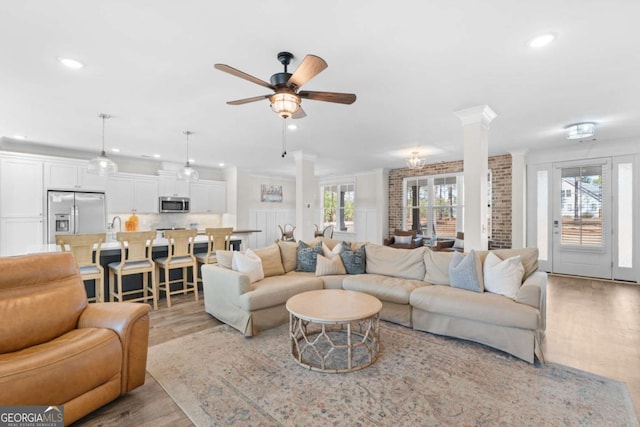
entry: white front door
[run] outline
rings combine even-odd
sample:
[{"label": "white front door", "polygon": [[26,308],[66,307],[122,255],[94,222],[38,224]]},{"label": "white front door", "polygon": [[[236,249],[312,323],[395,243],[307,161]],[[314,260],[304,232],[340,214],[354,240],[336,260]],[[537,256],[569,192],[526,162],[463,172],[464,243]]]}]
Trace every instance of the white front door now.
[{"label": "white front door", "polygon": [[554,164],[551,196],[552,202],[552,240],[553,262],[552,271],[556,273],[612,279],[612,242],[611,223],[612,219],[611,198],[611,160],[606,158]]}]

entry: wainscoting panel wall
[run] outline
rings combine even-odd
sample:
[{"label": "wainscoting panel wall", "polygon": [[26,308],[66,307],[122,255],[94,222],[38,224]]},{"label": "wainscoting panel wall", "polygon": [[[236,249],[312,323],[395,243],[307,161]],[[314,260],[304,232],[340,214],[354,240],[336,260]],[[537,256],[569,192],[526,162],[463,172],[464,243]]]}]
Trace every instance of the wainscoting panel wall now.
[{"label": "wainscoting panel wall", "polygon": [[[249,228],[263,230],[259,233],[254,233],[247,239],[248,247],[254,249],[267,246],[275,242],[281,235],[278,225],[284,226],[286,224],[291,224],[295,225],[295,209],[253,209],[249,211]],[[293,233],[296,238],[299,234],[297,231]]]}]

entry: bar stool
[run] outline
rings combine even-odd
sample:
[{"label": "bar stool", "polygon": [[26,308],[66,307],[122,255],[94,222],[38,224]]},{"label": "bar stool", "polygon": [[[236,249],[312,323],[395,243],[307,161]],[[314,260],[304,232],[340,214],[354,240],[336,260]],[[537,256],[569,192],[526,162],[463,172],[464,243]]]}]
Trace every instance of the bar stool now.
[{"label": "bar stool", "polygon": [[[207,247],[207,252],[199,253],[195,254],[199,269],[201,264],[213,264],[217,263],[216,252],[218,250],[229,250],[231,236],[233,231],[233,227],[226,227],[224,228],[205,228],[205,234],[208,238]],[[200,272],[197,279],[198,282],[202,282],[202,277]]]},{"label": "bar stool", "polygon": [[[192,230],[168,230],[164,232],[165,236],[168,241],[168,256],[155,259],[156,273],[158,280],[158,292],[165,292],[167,300],[167,307],[171,308],[171,303],[170,296],[176,294],[185,294],[193,290],[196,302],[198,300],[197,271],[197,261],[193,254],[194,241],[198,231],[194,229]],[[174,269],[182,269],[182,279],[170,280],[170,271]],[[171,292],[171,283],[182,283],[182,288]],[[188,283],[188,271],[191,267],[193,281]],[[164,281],[160,280],[160,269],[164,269]]]},{"label": "bar stool", "polygon": [[68,251],[72,253],[78,265],[80,273],[84,281],[94,280],[94,297],[88,299],[89,302],[104,302],[104,268],[99,264],[100,259],[101,245],[106,239],[106,233],[94,233],[92,234],[60,234],[56,235],[56,244],[60,245],[62,253]]},{"label": "bar stool", "polygon": [[[147,302],[150,298],[153,302],[154,311],[158,309],[157,298],[157,283],[154,265],[152,258],[152,251],[153,241],[156,236],[156,231],[146,231],[142,232],[120,232],[116,233],[116,240],[120,242],[121,250],[121,261],[108,264],[109,272],[110,294],[110,301],[113,302],[117,299],[120,302],[124,301],[124,297],[134,294],[143,294],[140,296],[126,300],[129,302],[136,302],[138,301]],[[134,274],[142,274],[142,287],[126,291],[123,290],[123,277]],[[151,287],[149,287],[148,275],[151,279]]]}]

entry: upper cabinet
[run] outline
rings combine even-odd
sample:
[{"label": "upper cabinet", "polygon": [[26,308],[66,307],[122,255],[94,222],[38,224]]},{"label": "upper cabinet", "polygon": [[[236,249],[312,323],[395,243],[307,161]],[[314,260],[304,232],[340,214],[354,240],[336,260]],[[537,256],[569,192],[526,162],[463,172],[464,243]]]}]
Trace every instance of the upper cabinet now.
[{"label": "upper cabinet", "polygon": [[53,162],[44,162],[44,181],[45,189],[94,191],[105,191],[107,184],[107,177],[88,173],[87,163],[82,161],[57,161]]},{"label": "upper cabinet", "polygon": [[0,217],[10,217],[14,218],[27,217],[37,217],[42,218],[44,213],[43,204],[43,161],[8,157],[0,159]]},{"label": "upper cabinet", "polygon": [[192,213],[224,213],[226,210],[226,182],[200,180],[195,182],[191,183],[190,196]]},{"label": "upper cabinet", "polygon": [[117,175],[109,177],[107,189],[107,211],[110,213],[126,213],[134,211],[138,213],[158,213],[158,177],[132,174],[117,174]]},{"label": "upper cabinet", "polygon": [[158,171],[159,181],[159,196],[180,197],[189,197],[190,194],[189,189],[189,182],[187,181],[178,180],[175,172],[167,171]]}]

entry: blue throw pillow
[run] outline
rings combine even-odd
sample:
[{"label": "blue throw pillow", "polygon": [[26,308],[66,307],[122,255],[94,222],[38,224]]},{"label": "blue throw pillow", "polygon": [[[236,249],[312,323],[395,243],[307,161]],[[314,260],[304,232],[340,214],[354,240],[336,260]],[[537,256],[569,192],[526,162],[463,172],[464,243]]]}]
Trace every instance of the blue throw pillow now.
[{"label": "blue throw pillow", "polygon": [[360,247],[357,251],[353,251],[350,244],[346,242],[342,242],[343,250],[339,253],[345,267],[347,274],[365,274],[365,259],[366,261],[365,247],[364,245]]},{"label": "blue throw pillow", "polygon": [[470,250],[468,254],[465,256],[458,252],[454,253],[449,266],[450,283],[452,287],[464,289],[480,293],[484,292],[484,287],[482,265],[479,258],[476,254],[474,250]]},{"label": "blue throw pillow", "polygon": [[298,241],[297,254],[296,271],[307,272],[316,272],[317,256],[318,254],[322,254],[322,244],[317,244],[312,247],[302,241]]}]

